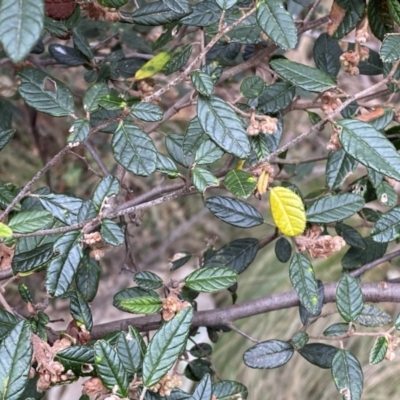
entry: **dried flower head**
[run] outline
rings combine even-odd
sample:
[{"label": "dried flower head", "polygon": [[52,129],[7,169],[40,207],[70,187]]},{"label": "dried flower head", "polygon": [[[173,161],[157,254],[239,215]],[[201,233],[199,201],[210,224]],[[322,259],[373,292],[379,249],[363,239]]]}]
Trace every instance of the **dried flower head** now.
[{"label": "dried flower head", "polygon": [[260,129],[262,133],[267,134],[272,134],[277,131],[277,122],[278,122],[277,118],[275,118],[267,116],[262,116],[262,118],[259,124]]},{"label": "dried flower head", "polygon": [[346,243],[342,237],[338,236],[333,237],[329,235],[325,235],[321,236],[322,229],[318,225],[313,225],[302,235],[298,236],[294,238],[296,244],[300,252],[308,251],[312,258],[328,258],[333,254],[341,250]]},{"label": "dried flower head", "polygon": [[182,382],[178,375],[171,375],[173,376],[165,375],[159,382],[153,386],[148,389],[152,391],[161,394],[159,395],[163,397],[165,396],[169,396],[174,388],[177,388],[181,386]]},{"label": "dried flower head", "polygon": [[107,392],[107,390],[102,383],[100,379],[96,377],[92,377],[92,378],[84,382],[82,392],[83,395],[94,396],[104,394],[108,393]]},{"label": "dried flower head", "polygon": [[342,128],[338,126],[333,125],[332,128],[331,138],[330,139],[327,145],[327,150],[330,151],[335,151],[340,149],[341,148],[341,144],[339,140],[339,136],[342,130]]},{"label": "dried flower head", "polygon": [[162,316],[165,321],[168,321],[172,319],[179,311],[188,306],[190,306],[190,303],[183,301],[179,299],[176,292],[172,291],[170,295],[165,299],[163,299],[162,311]]},{"label": "dried flower head", "polygon": [[350,50],[342,54],[339,59],[343,70],[351,75],[358,75],[359,71],[358,67],[360,60],[360,55],[358,51],[354,51]]},{"label": "dried flower head", "polygon": [[336,110],[338,107],[342,105],[342,101],[338,98],[336,93],[333,92],[328,90],[323,93],[321,97],[321,109],[324,113],[329,114]]}]

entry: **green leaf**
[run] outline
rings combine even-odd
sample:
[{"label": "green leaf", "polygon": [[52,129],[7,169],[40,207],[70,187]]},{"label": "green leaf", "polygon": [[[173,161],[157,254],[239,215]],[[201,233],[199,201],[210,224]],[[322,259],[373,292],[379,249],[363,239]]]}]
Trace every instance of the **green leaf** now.
[{"label": "green leaf", "polygon": [[400,330],[400,312],[396,318],[394,326],[395,326],[396,330]]},{"label": "green leaf", "polygon": [[127,105],[126,101],[121,97],[113,94],[108,94],[106,95],[100,99],[98,104],[102,107],[107,110],[120,110],[124,109]]},{"label": "green leaf", "polygon": [[363,17],[365,8],[365,1],[353,0],[345,0],[344,7],[345,11],[346,11],[345,15],[343,19],[333,36],[334,39],[340,39],[352,31]]},{"label": "green leaf", "polygon": [[82,236],[81,232],[72,231],[66,233],[57,240],[54,244],[54,251],[59,253],[59,256],[50,262],[47,270],[46,283],[46,289],[51,296],[58,297],[64,294],[69,288],[74,278],[80,262],[83,256],[81,241]]},{"label": "green leaf", "polygon": [[348,350],[337,350],[337,351],[332,361],[332,373],[333,379],[337,388],[342,394],[346,394],[349,399],[354,400],[360,400],[363,389],[363,373],[359,362]]},{"label": "green leaf", "polygon": [[297,43],[297,31],[291,14],[285,9],[283,1],[279,0],[259,0],[257,3],[256,19],[259,26],[268,37],[283,49],[286,50],[293,49]]},{"label": "green leaf", "polygon": [[391,17],[398,26],[400,23],[400,4],[395,0],[387,0],[388,9]]},{"label": "green leaf", "polygon": [[179,134],[169,134],[166,138],[165,142],[167,149],[173,160],[182,165],[186,167],[190,167],[194,162],[194,155],[188,154],[187,155],[183,153],[183,145],[184,137]]},{"label": "green leaf", "polygon": [[333,359],[335,355],[338,350],[337,348],[330,345],[323,344],[319,343],[312,343],[306,345],[302,348],[297,351],[301,354],[306,360],[315,365],[321,368],[327,369],[331,368]]},{"label": "green leaf", "polygon": [[113,8],[118,8],[126,4],[129,0],[100,0],[99,3],[103,6]]},{"label": "green leaf", "polygon": [[70,298],[70,311],[71,315],[79,327],[82,325],[90,332],[93,326],[92,314],[89,305],[83,295],[78,291],[74,291]]},{"label": "green leaf", "polygon": [[291,257],[292,249],[290,242],[285,238],[281,237],[276,241],[275,246],[275,254],[277,258],[280,262],[284,263],[288,262]]},{"label": "green leaf", "polygon": [[50,55],[58,62],[70,66],[79,66],[87,63],[87,60],[80,52],[73,48],[66,46],[58,44],[51,44],[48,48]]},{"label": "green leaf", "polygon": [[21,79],[21,84],[18,90],[21,96],[29,106],[37,110],[46,114],[57,117],[67,116],[74,112],[74,101],[72,93],[66,85],[43,72],[37,69],[28,67],[21,70],[18,73]]},{"label": "green leaf", "polygon": [[193,400],[211,400],[213,392],[212,389],[211,379],[209,374],[205,374],[194,390],[194,391],[191,398]]},{"label": "green leaf", "polygon": [[209,140],[207,135],[202,128],[197,117],[194,117],[191,121],[188,127],[183,140],[182,147],[183,154],[186,156],[190,156],[194,157],[198,148],[204,141]]},{"label": "green leaf", "polygon": [[155,171],[157,163],[157,151],[150,137],[135,125],[127,123],[119,125],[112,139],[112,147],[114,156],[117,162],[129,171],[136,175],[147,176],[151,174]]},{"label": "green leaf", "polygon": [[308,222],[323,223],[329,223],[343,220],[350,217],[363,208],[364,204],[364,199],[358,195],[350,193],[343,193],[336,195],[322,197],[310,205],[306,212],[307,220]]},{"label": "green leaf", "polygon": [[341,236],[349,246],[351,246],[356,247],[361,249],[365,249],[365,243],[363,239],[356,229],[348,225],[346,225],[342,223],[337,223],[335,227],[337,234]]},{"label": "green leaf", "polygon": [[233,285],[237,281],[238,275],[233,269],[225,267],[205,267],[194,271],[185,278],[185,285],[191,289],[201,292],[211,293],[223,290],[228,288]]},{"label": "green leaf", "polygon": [[26,0],[22,1],[6,0],[0,1],[0,39],[3,45],[3,49],[10,58],[13,63],[18,63],[24,59],[35,45],[41,36],[44,24],[44,2],[41,0]]},{"label": "green leaf", "polygon": [[177,358],[184,350],[189,332],[190,327],[193,317],[193,309],[190,307],[186,307],[178,312],[174,318],[164,324],[155,334],[151,340],[147,349],[143,362],[143,383],[146,387],[150,387],[157,383],[162,378],[175,362]]},{"label": "green leaf", "polygon": [[264,81],[261,77],[254,75],[255,76],[246,77],[241,83],[240,88],[240,92],[243,97],[249,99],[254,99],[258,97],[262,94],[264,90],[266,85]]},{"label": "green leaf", "polygon": [[157,165],[156,170],[163,173],[167,174],[169,178],[174,179],[178,177],[179,176],[179,172],[177,167],[173,160],[169,157],[163,154],[159,153],[157,153]]},{"label": "green leaf", "polygon": [[208,98],[199,95],[197,106],[198,119],[201,127],[208,136],[223,149],[227,152],[232,154],[240,158],[246,158],[250,152],[250,145],[248,137],[237,115],[227,103],[218,97],[212,96]]},{"label": "green leaf", "polygon": [[43,245],[39,245],[33,249],[18,253],[14,255],[11,266],[12,266],[13,274],[22,276],[42,267],[53,257],[53,243],[48,243]]},{"label": "green leaf", "polygon": [[220,159],[224,155],[224,151],[220,148],[211,140],[206,140],[200,145],[196,151],[195,158],[195,163],[199,165],[210,164]]},{"label": "green leaf", "polygon": [[[75,27],[72,30],[73,37],[74,47],[85,56],[88,60],[92,60],[93,58],[93,54],[89,43],[85,35],[81,32],[79,28]],[[128,1],[122,0],[126,3]]]},{"label": "green leaf", "polygon": [[142,102],[134,103],[130,109],[130,113],[137,118],[147,122],[154,122],[161,121],[163,117],[163,113],[162,109],[158,106],[150,103]]},{"label": "green leaf", "polygon": [[210,75],[204,72],[199,70],[194,70],[190,75],[191,80],[194,87],[200,94],[206,96],[210,96],[214,90],[214,82]]},{"label": "green leaf", "polygon": [[123,311],[136,314],[154,314],[160,311],[162,307],[162,300],[153,296],[145,296],[143,297],[135,297],[127,299],[123,299],[119,300],[117,308]]},{"label": "green leaf", "polygon": [[0,308],[0,341],[2,341],[16,325],[20,320],[12,314]]},{"label": "green leaf", "polygon": [[129,389],[129,382],[127,374],[118,354],[110,344],[104,340],[100,340],[94,344],[96,373],[106,388],[123,397],[128,397]]},{"label": "green leaf", "polygon": [[[186,366],[184,372],[185,377],[193,381],[200,381],[207,374],[213,375],[214,373],[211,362],[205,359],[196,359],[189,362]],[[189,400],[193,400],[191,396]]]},{"label": "green leaf", "polygon": [[371,236],[374,241],[383,243],[384,242],[389,242],[395,240],[400,237],[400,206],[397,206],[385,213],[380,216],[371,232]]},{"label": "green leaf", "polygon": [[245,171],[241,170],[232,170],[225,176],[224,184],[229,191],[235,195],[239,197],[246,198],[250,196],[254,191],[257,185],[257,181],[255,177],[251,174]]},{"label": "green leaf", "polygon": [[198,167],[192,169],[192,178],[193,184],[200,193],[204,193],[205,190],[209,187],[215,187],[219,186],[219,181],[211,172],[206,169]]},{"label": "green leaf", "polygon": [[1,129],[1,124],[0,127],[0,150],[1,150],[6,146],[13,136],[15,132],[15,129]]},{"label": "green leaf", "polygon": [[88,302],[92,302],[96,295],[98,289],[100,277],[100,267],[98,262],[94,259],[89,256],[87,252],[85,252],[78,269],[75,278],[76,286],[79,291]]},{"label": "green leaf", "polygon": [[136,284],[142,288],[142,289],[149,290],[153,290],[159,288],[163,285],[163,281],[159,276],[154,273],[150,271],[142,271],[135,273],[135,274],[133,278]]},{"label": "green leaf", "polygon": [[251,368],[268,369],[277,368],[287,363],[292,357],[294,352],[294,348],[290,343],[279,340],[269,340],[257,344],[246,351],[243,356],[244,362],[247,366]]},{"label": "green leaf", "polygon": [[100,231],[102,239],[104,240],[104,242],[112,246],[121,246],[125,242],[125,238],[124,233],[120,226],[113,221],[109,219],[103,219],[102,222]]},{"label": "green leaf", "polygon": [[336,86],[336,82],[332,78],[324,72],[318,69],[284,59],[280,58],[281,59],[275,59],[270,62],[270,66],[284,79],[289,81],[294,85],[308,91],[315,92],[322,92],[327,90]]},{"label": "green leaf", "polygon": [[227,10],[231,8],[236,4],[238,0],[215,0],[217,4],[218,4],[221,9],[226,10]]},{"label": "green leaf", "polygon": [[80,199],[72,196],[70,196],[59,194],[48,194],[44,195],[40,195],[39,200],[43,207],[48,211],[53,214],[53,216],[65,224],[70,225],[78,223],[78,215],[84,202]]},{"label": "green leaf", "polygon": [[43,228],[52,221],[53,217],[48,211],[21,211],[10,219],[8,224],[9,228],[11,228],[13,232],[18,233],[31,233]]},{"label": "green leaf", "polygon": [[212,353],[212,347],[210,344],[206,343],[196,343],[189,351],[191,355],[197,358],[203,358],[211,355]]},{"label": "green leaf", "polygon": [[387,33],[391,33],[394,29],[393,22],[392,18],[390,16],[387,2],[383,2],[380,0],[370,0],[368,3],[368,20],[370,28],[372,32],[378,39],[382,41]]},{"label": "green leaf", "polygon": [[262,224],[264,220],[261,214],[252,206],[242,201],[236,199],[223,196],[214,196],[206,199],[206,207],[218,218],[227,223],[237,227],[248,228]]},{"label": "green leaf", "polygon": [[318,300],[317,309],[315,313],[311,313],[304,307],[302,303],[300,303],[299,308],[300,319],[303,325],[306,325],[310,322],[315,322],[313,321],[309,321],[316,317],[320,315],[321,313],[324,301],[324,286],[320,280],[317,280],[318,288]]},{"label": "green leaf", "polygon": [[292,336],[291,343],[294,347],[297,351],[298,350],[304,347],[307,343],[309,339],[309,335],[306,332],[300,331],[298,332],[297,332]]},{"label": "green leaf", "polygon": [[13,233],[12,229],[5,224],[0,222],[0,238],[5,238],[10,237],[14,234]]},{"label": "green leaf", "polygon": [[376,195],[379,202],[383,205],[387,207],[393,207],[397,202],[397,193],[395,189],[387,182],[383,181],[377,186],[376,191]]},{"label": "green leaf", "polygon": [[338,41],[329,36],[327,33],[322,33],[315,42],[313,49],[313,56],[316,67],[321,70],[333,77],[337,76],[340,70],[341,66],[339,58],[343,53],[339,45]]},{"label": "green leaf", "polygon": [[314,314],[318,309],[318,285],[311,262],[301,253],[295,253],[290,263],[289,275],[292,285],[298,296],[300,301],[309,313]]},{"label": "green leaf", "polygon": [[213,395],[219,400],[231,400],[233,396],[240,397],[244,400],[246,400],[248,396],[248,391],[246,387],[242,384],[235,381],[231,381],[223,380],[213,384]]},{"label": "green leaf", "polygon": [[338,310],[340,314],[347,322],[351,322],[356,320],[361,313],[363,309],[363,296],[362,292],[361,287],[357,279],[347,274],[343,274],[342,278],[340,280],[336,290],[336,301]]},{"label": "green leaf", "polygon": [[[341,336],[347,334],[349,330],[349,324],[347,323],[337,323],[328,327],[323,333],[326,336]],[[352,326],[352,329],[355,330],[355,326]]]},{"label": "green leaf", "polygon": [[93,348],[80,345],[78,346],[73,346],[61,350],[55,355],[54,360],[60,362],[64,365],[65,371],[70,370],[77,376],[79,376],[86,373],[90,373],[93,369],[94,359],[94,352]]},{"label": "green leaf", "polygon": [[381,46],[380,51],[380,56],[383,62],[392,62],[396,61],[400,59],[400,35],[398,34],[388,34],[384,39]]},{"label": "green leaf", "polygon": [[99,103],[100,99],[107,95],[109,91],[107,84],[103,82],[98,82],[89,87],[84,94],[83,99],[83,107],[86,112],[91,112],[96,111],[99,107]]},{"label": "green leaf", "polygon": [[181,23],[185,25],[196,26],[203,27],[208,26],[218,21],[221,14],[221,10],[215,2],[214,0],[205,0],[200,2],[193,6],[191,14],[181,19]]},{"label": "green leaf", "polygon": [[358,67],[360,75],[379,75],[384,73],[383,69],[384,65],[382,62],[378,53],[371,49],[370,49],[369,53],[369,57],[365,60],[360,62],[358,65]]},{"label": "green leaf", "polygon": [[377,307],[369,304],[365,304],[361,312],[358,316],[354,322],[364,326],[373,327],[377,327],[392,323],[391,316]]},{"label": "green leaf", "polygon": [[371,262],[380,258],[385,254],[388,244],[387,242],[383,243],[379,243],[374,241],[371,237],[366,237],[368,238],[363,238],[365,244],[364,248],[355,247],[351,247],[346,253],[342,260],[342,265],[344,269],[352,270]]},{"label": "green leaf", "polygon": [[184,46],[182,50],[176,53],[174,53],[173,57],[166,63],[162,70],[165,75],[169,75],[179,70],[185,66],[189,60],[192,50],[193,46],[190,44],[185,46]]},{"label": "green leaf", "polygon": [[116,349],[118,353],[126,371],[132,374],[136,372],[140,367],[142,359],[141,350],[138,340],[129,333],[121,332],[118,337],[116,344]]},{"label": "green leaf", "polygon": [[90,133],[90,124],[88,120],[84,119],[79,119],[75,120],[72,126],[69,131],[70,132],[71,132],[67,139],[68,144],[69,143],[77,143],[75,142],[83,143],[88,137]]},{"label": "green leaf", "polygon": [[144,5],[138,9],[130,15],[131,22],[135,24],[149,26],[154,26],[165,25],[175,21],[179,20],[190,12],[186,12],[182,14],[174,12],[161,1],[156,1],[151,3]]},{"label": "green leaf", "polygon": [[336,123],[343,128],[341,133],[339,139],[345,151],[354,158],[364,165],[378,172],[400,181],[400,156],[394,146],[384,135],[369,124],[358,120],[345,119]]},{"label": "green leaf", "polygon": [[264,113],[276,113],[284,109],[289,106],[293,99],[296,91],[294,86],[289,82],[283,81],[278,81],[273,84],[266,87],[261,95],[258,99],[258,105],[257,109]]},{"label": "green leaf", "polygon": [[98,184],[94,192],[93,197],[93,203],[97,211],[99,211],[105,199],[114,196],[118,195],[120,188],[120,182],[116,177],[112,175],[108,175],[101,180]]},{"label": "green leaf", "polygon": [[383,336],[377,338],[371,350],[369,357],[369,362],[372,366],[373,365],[377,364],[384,360],[385,356],[387,352],[389,343],[387,338]]},{"label": "green leaf", "polygon": [[217,267],[226,267],[231,268],[239,274],[246,270],[248,266],[252,263],[256,256],[259,248],[259,240],[252,238],[244,238],[235,240],[227,244],[217,251],[213,253],[211,257],[207,259],[204,266],[206,267],[210,266]]},{"label": "green leaf", "polygon": [[189,13],[192,11],[188,0],[163,0],[163,3],[174,12],[182,14],[185,13]]}]

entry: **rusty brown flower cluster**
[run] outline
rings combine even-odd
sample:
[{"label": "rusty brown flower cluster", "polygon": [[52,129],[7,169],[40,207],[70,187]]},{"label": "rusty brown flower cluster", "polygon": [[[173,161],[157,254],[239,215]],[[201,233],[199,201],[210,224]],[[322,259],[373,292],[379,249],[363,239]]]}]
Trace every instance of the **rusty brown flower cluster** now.
[{"label": "rusty brown flower cluster", "polygon": [[167,298],[163,299],[162,311],[162,316],[165,321],[168,321],[172,319],[176,314],[184,308],[190,306],[191,306],[189,302],[180,300],[178,297],[177,293],[173,291],[170,294]]},{"label": "rusty brown flower cluster", "polygon": [[256,115],[253,107],[250,111],[249,125],[246,131],[249,136],[256,136],[261,133],[268,134],[273,134],[277,129],[277,125],[278,119],[273,117],[262,115]]},{"label": "rusty brown flower cluster", "polygon": [[162,397],[169,396],[174,388],[177,388],[181,386],[182,382],[178,375],[171,375],[173,376],[165,375],[159,382],[153,386],[148,389],[151,391],[157,393]]}]

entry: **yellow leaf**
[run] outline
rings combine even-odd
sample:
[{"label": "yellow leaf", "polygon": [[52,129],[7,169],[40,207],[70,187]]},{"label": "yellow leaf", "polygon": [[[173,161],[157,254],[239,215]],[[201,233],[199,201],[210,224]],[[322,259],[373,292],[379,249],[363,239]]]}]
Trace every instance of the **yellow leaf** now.
[{"label": "yellow leaf", "polygon": [[13,235],[13,233],[12,229],[7,226],[6,224],[2,223],[0,223],[0,238],[5,238],[9,237]]},{"label": "yellow leaf", "polygon": [[142,80],[151,77],[161,71],[165,65],[171,58],[169,54],[165,52],[161,52],[155,56],[145,64],[136,72],[135,76],[136,80]]},{"label": "yellow leaf", "polygon": [[291,236],[296,236],[304,232],[306,221],[306,217],[303,203],[300,197],[288,188],[282,187],[276,187],[271,190],[270,199],[271,211],[274,222],[278,228],[284,235]]}]

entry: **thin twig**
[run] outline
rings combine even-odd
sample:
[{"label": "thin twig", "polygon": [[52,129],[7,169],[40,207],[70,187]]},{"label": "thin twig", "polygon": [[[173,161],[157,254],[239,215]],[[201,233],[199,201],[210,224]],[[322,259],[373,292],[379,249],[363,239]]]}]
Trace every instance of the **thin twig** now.
[{"label": "thin twig", "polygon": [[231,329],[242,336],[251,341],[256,343],[260,343],[260,341],[252,337],[243,331],[236,327],[231,323],[227,323],[229,324],[224,324],[226,325]]}]

